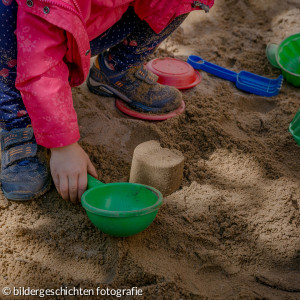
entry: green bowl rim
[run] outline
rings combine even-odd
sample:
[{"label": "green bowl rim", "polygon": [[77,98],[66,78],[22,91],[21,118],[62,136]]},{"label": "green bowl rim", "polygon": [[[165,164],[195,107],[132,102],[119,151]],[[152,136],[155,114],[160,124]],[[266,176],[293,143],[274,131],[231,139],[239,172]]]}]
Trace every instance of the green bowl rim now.
[{"label": "green bowl rim", "polygon": [[300,39],[300,33],[296,33],[296,34],[291,35],[284,39],[278,46],[278,50],[276,52],[276,58],[277,62],[281,69],[290,74],[291,75],[298,77],[300,77],[300,74],[297,74],[292,72],[288,70],[284,67],[282,65],[279,60],[278,55],[279,50],[284,43],[289,39],[293,39],[291,38],[298,36]]},{"label": "green bowl rim", "polygon": [[[159,208],[162,204],[163,200],[163,197],[160,191],[150,186],[141,184],[124,182],[119,182],[115,183],[111,183],[103,185],[96,186],[87,190],[82,196],[81,199],[81,203],[84,209],[89,212],[98,215],[106,217],[114,217],[118,218],[123,217],[127,217],[140,216],[148,214],[153,212],[159,209]],[[154,193],[157,198],[157,201],[152,205],[148,207],[139,210],[127,211],[113,211],[101,209],[93,206],[88,203],[86,199],[89,193],[96,189],[104,188],[108,186],[119,185],[125,185],[123,184],[129,185],[133,185],[146,188],[147,189]]]}]

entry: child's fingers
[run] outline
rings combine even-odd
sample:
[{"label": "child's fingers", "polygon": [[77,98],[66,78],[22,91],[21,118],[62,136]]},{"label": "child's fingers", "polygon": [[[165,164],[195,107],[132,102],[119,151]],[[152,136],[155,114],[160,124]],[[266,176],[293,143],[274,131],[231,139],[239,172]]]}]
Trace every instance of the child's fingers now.
[{"label": "child's fingers", "polygon": [[61,194],[60,191],[59,180],[59,176],[57,175],[52,175],[53,181],[58,193]]},{"label": "child's fingers", "polygon": [[84,193],[87,187],[87,178],[86,174],[82,173],[79,175],[78,184],[78,200],[80,201],[81,198],[83,193]]},{"label": "child's fingers", "polygon": [[63,199],[65,200],[69,200],[69,185],[67,176],[66,175],[64,176],[60,176],[59,179],[59,187],[60,193]]},{"label": "child's fingers", "polygon": [[93,165],[89,159],[88,161],[87,170],[89,174],[96,178],[98,178],[98,175],[96,170],[94,166]]},{"label": "child's fingers", "polygon": [[69,198],[72,203],[77,202],[78,196],[78,175],[76,174],[72,175],[68,177],[69,187],[69,194],[70,198]]}]

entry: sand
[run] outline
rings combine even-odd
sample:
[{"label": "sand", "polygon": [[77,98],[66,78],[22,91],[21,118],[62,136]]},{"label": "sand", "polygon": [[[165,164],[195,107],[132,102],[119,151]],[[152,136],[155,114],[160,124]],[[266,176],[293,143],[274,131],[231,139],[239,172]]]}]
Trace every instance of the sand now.
[{"label": "sand", "polygon": [[[202,72],[202,82],[193,89],[185,91],[186,112],[180,116],[164,122],[152,123],[132,119],[121,114],[115,109],[113,99],[98,97],[88,92],[85,84],[73,90],[75,107],[78,114],[83,146],[96,166],[101,180],[105,182],[128,181],[133,151],[138,144],[151,140],[158,140],[162,146],[181,151],[185,157],[184,177],[180,189],[166,198],[156,220],[146,231],[130,238],[113,238],[102,233],[91,224],[81,206],[64,202],[54,189],[38,200],[25,203],[9,202],[0,195],[0,287],[58,288],[62,286],[88,288],[104,287],[115,288],[140,287],[144,295],[135,299],[300,299],[300,241],[299,237],[300,177],[300,150],[288,132],[288,126],[299,107],[300,90],[285,82],[278,97],[266,98],[245,93],[236,89],[234,85]],[[236,71],[245,70],[275,79],[281,73],[269,64],[265,55],[265,48],[268,42],[279,42],[289,34],[300,32],[299,0],[287,1],[219,0],[209,14],[192,13],[181,27],[156,52],[156,57],[171,56],[184,59],[190,54],[199,55],[205,59]]]},{"label": "sand", "polygon": [[143,184],[151,186],[159,190],[163,196],[167,196],[175,192],[180,188],[183,176],[184,162],[184,155],[179,151],[174,149],[162,148],[159,142],[154,140],[152,140],[139,144],[134,150],[130,173],[129,182]]}]

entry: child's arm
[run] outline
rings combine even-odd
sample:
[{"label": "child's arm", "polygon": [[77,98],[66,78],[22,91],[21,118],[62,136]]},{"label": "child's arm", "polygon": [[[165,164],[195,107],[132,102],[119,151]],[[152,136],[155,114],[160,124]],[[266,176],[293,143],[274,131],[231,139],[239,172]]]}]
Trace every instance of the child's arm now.
[{"label": "child's arm", "polygon": [[64,62],[64,58],[67,50],[67,43],[64,31],[42,19],[19,8],[17,18],[17,40],[18,44],[17,73],[16,87],[20,90],[23,101],[30,116],[36,139],[38,144],[47,148],[58,147],[69,145],[79,140],[79,132],[76,113],[74,109],[71,90],[68,79],[69,75],[69,71],[67,66]]},{"label": "child's arm", "polygon": [[20,91],[27,110],[32,122],[35,136],[38,144],[51,149],[52,154],[51,161],[51,172],[58,191],[64,199],[69,199],[73,201],[80,198],[82,193],[86,189],[87,176],[87,172],[94,176],[97,176],[96,172],[91,163],[87,155],[84,151],[77,143],[79,139],[79,132],[76,113],[74,109],[70,84],[68,80],[69,72],[67,65],[63,62],[67,49],[66,36],[64,31],[52,25],[46,21],[34,15],[28,13],[19,8],[17,20],[18,65],[16,86]]}]

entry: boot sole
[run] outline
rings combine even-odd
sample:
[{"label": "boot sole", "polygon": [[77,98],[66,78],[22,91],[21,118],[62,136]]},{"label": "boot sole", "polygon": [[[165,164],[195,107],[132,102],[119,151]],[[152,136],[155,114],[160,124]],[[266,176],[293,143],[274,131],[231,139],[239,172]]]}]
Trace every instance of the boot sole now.
[{"label": "boot sole", "polygon": [[[149,107],[133,101],[123,94],[121,93],[117,90],[110,86],[104,84],[100,84],[98,82],[96,87],[90,84],[90,77],[88,77],[87,82],[87,86],[90,91],[95,94],[100,95],[98,96],[112,97],[116,96],[125,102],[129,106],[134,109],[140,110],[144,112],[148,112],[157,113],[157,114],[170,112],[177,109],[179,106],[170,111],[163,110],[160,108],[151,108]],[[109,91],[109,93],[104,91]]]},{"label": "boot sole", "polygon": [[2,191],[4,195],[8,200],[19,201],[24,201],[33,200],[41,196],[50,190],[52,182],[51,177],[46,183],[42,189],[36,194],[31,194],[33,195],[27,194],[22,194],[14,192],[4,192],[6,191],[2,189]]}]

